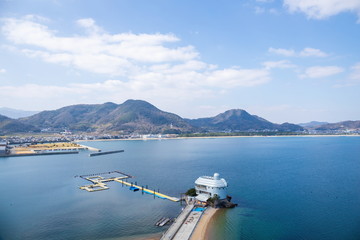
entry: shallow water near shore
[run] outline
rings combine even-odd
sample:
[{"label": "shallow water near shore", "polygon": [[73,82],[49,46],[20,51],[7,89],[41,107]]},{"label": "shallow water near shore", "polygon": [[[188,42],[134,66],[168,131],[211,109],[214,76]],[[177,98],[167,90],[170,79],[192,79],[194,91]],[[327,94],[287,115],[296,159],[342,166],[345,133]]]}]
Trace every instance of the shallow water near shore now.
[{"label": "shallow water near shore", "polygon": [[209,239],[327,239],[360,239],[360,137],[280,137],[276,138],[262,137],[243,138],[151,140],[152,141],[109,141],[83,142],[83,144],[106,150],[114,150],[125,149],[123,153],[88,158],[89,151],[75,155],[39,156],[12,158],[0,158],[0,209],[0,239],[124,239],[138,235],[159,233],[166,229],[153,226],[155,222],[162,217],[175,217],[181,210],[180,204],[156,198],[150,195],[130,191],[119,183],[112,182],[108,184],[109,190],[90,193],[77,188],[90,183],[82,179],[73,177],[78,175],[118,170],[137,177],[133,181],[171,196],[177,197],[191,187],[198,176],[219,172],[229,183],[228,192],[240,206],[234,209],[220,210],[212,224]]}]

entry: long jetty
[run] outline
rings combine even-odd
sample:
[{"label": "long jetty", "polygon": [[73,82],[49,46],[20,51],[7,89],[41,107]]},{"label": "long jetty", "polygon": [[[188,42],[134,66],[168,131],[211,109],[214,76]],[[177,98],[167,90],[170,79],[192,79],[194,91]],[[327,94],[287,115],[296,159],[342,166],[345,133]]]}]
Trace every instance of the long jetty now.
[{"label": "long jetty", "polygon": [[52,155],[69,154],[77,154],[80,152],[78,151],[66,151],[62,152],[43,152],[37,153],[39,152],[27,153],[13,153],[0,155],[0,157],[14,157],[31,156],[37,156]]},{"label": "long jetty", "polygon": [[109,151],[103,152],[99,151],[101,152],[91,153],[89,155],[90,157],[102,155],[111,154],[117,153],[124,152],[124,150],[116,150],[114,151]]}]

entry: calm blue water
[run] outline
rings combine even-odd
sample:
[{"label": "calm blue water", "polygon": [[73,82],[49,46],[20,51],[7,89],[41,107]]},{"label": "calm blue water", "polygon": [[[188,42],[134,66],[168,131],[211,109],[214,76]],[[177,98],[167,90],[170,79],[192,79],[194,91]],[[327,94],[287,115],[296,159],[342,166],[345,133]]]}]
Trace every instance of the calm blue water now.
[{"label": "calm blue water", "polygon": [[191,187],[198,176],[219,172],[229,182],[229,194],[233,196],[233,201],[239,204],[238,208],[221,211],[215,219],[211,239],[265,239],[290,240],[294,239],[355,240],[360,239],[360,137],[250,137],[246,138],[203,139],[188,139],[153,141],[126,141],[88,142],[84,144],[107,150],[125,149],[124,153],[89,158],[87,152],[76,155],[67,155],[32,157],[0,158],[0,239],[112,239],[130,236],[155,233],[164,230],[154,226],[155,222],[162,217],[175,217],[181,209],[180,204],[131,191],[117,183],[109,183],[110,190],[90,193],[77,188],[88,183],[75,175],[119,170],[135,176],[138,184],[145,185],[172,196],[177,196]]}]

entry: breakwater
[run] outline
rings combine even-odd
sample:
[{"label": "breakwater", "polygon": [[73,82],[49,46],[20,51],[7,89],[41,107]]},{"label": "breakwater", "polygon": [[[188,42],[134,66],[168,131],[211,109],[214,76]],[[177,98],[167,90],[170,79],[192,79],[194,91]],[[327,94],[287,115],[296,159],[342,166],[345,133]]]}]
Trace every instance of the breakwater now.
[{"label": "breakwater", "polygon": [[94,153],[90,153],[89,156],[91,157],[95,156],[104,155],[118,153],[124,152],[124,150],[114,150],[114,151],[98,152]]},{"label": "breakwater", "polygon": [[51,155],[69,154],[77,154],[80,152],[78,151],[65,151],[63,152],[50,152],[28,153],[12,153],[8,154],[0,155],[0,157],[15,157],[30,156],[34,156]]}]

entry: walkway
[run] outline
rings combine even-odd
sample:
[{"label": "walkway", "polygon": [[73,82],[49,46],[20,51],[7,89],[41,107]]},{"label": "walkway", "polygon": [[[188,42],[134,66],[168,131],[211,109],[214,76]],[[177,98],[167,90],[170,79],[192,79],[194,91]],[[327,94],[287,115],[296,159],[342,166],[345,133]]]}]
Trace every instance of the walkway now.
[{"label": "walkway", "polygon": [[170,227],[165,233],[162,237],[161,240],[172,240],[175,236],[193,209],[194,205],[187,205],[185,208],[176,219],[172,225]]}]

